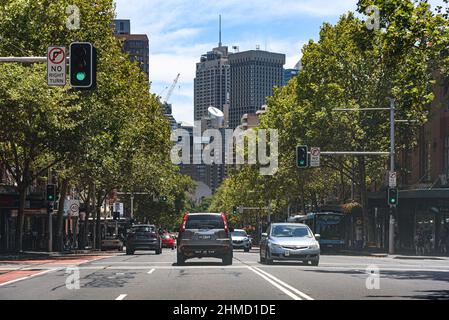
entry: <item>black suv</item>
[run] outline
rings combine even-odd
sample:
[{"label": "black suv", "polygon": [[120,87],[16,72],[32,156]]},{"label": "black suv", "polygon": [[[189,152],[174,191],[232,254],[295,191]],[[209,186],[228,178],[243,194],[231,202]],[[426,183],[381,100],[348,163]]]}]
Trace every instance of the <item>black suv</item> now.
[{"label": "black suv", "polygon": [[231,230],[224,214],[197,213],[195,214],[186,214],[182,223],[179,229],[179,234],[177,242],[177,265],[183,265],[187,259],[195,258],[210,257],[221,258],[224,265],[232,265],[233,255],[233,249],[231,235]]},{"label": "black suv", "polygon": [[126,255],[132,255],[137,250],[154,250],[157,255],[162,254],[162,242],[160,237],[154,225],[137,225],[132,227],[128,234],[126,244]]}]

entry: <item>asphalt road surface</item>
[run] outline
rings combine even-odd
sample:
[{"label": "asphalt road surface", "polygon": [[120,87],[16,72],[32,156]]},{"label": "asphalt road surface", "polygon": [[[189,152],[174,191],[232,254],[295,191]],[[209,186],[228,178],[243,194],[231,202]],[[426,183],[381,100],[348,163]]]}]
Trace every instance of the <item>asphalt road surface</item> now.
[{"label": "asphalt road surface", "polygon": [[253,250],[249,253],[235,250],[233,266],[221,266],[221,260],[211,259],[200,259],[188,260],[185,266],[176,266],[176,251],[164,250],[162,255],[156,255],[152,252],[138,251],[134,256],[128,256],[123,253],[112,253],[108,256],[100,256],[87,259],[35,262],[31,264],[20,262],[0,262],[0,299],[65,300],[227,300],[305,300],[336,299],[340,300],[379,299],[449,299],[449,258],[412,259],[404,259],[397,257],[369,257],[334,255],[322,255],[319,267],[291,262],[276,263],[272,265],[259,264],[258,250]]}]

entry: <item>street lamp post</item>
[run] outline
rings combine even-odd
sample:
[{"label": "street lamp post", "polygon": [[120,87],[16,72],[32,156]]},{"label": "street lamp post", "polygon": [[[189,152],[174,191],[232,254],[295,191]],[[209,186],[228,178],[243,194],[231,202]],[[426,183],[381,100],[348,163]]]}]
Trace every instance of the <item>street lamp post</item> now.
[{"label": "street lamp post", "polygon": [[[390,172],[395,172],[395,100],[391,98],[388,98],[390,102]],[[394,246],[395,240],[394,226],[395,227],[394,211],[397,207],[394,205],[390,205],[389,228],[389,254],[394,254],[395,248]]]}]

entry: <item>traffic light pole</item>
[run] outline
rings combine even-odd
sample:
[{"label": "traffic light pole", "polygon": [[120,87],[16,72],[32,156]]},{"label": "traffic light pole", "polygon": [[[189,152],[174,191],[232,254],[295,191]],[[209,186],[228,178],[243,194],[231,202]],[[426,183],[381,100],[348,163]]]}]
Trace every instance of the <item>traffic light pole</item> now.
[{"label": "traffic light pole", "polygon": [[[395,172],[395,100],[389,97],[390,103],[390,172]],[[395,237],[394,228],[395,226],[394,211],[397,207],[394,205],[390,205],[389,229],[389,254],[394,254],[395,248],[394,249]]]}]

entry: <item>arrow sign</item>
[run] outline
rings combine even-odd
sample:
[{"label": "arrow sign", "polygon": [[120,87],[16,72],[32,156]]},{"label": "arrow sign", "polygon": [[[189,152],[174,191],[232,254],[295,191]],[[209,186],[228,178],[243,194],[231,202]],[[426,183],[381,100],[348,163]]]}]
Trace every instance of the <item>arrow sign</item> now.
[{"label": "arrow sign", "polygon": [[49,47],[47,55],[47,80],[48,86],[66,86],[66,54],[65,47]]},{"label": "arrow sign", "polygon": [[310,167],[320,167],[320,161],[321,153],[321,149],[317,147],[312,147],[311,150]]}]

